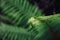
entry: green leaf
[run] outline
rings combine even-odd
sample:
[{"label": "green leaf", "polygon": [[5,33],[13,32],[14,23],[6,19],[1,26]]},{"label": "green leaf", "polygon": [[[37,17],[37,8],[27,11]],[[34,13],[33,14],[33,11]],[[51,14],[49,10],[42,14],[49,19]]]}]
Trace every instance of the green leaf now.
[{"label": "green leaf", "polygon": [[[7,17],[12,23],[16,25],[21,25],[19,26],[23,25],[26,25],[29,18],[33,16],[40,16],[41,15],[41,11],[36,7],[31,5],[27,0],[14,0],[16,1],[12,0],[2,0],[1,2],[1,6],[3,9],[2,13],[3,11],[4,13],[3,12],[4,17]],[[5,20],[6,20],[6,19],[5,18]]]},{"label": "green leaf", "polygon": [[8,25],[3,23],[0,23],[0,38],[2,38],[2,40],[33,40],[32,36],[33,38],[33,35],[25,29],[20,27],[19,28],[17,27],[13,27],[12,25]]},{"label": "green leaf", "polygon": [[[42,23],[45,23],[43,24],[44,27],[44,24],[46,25],[47,28],[49,28],[50,32],[53,36],[54,37],[54,40],[56,39],[56,40],[59,40],[60,39],[60,14],[52,15],[51,16],[39,16],[39,17],[35,17],[35,19],[37,19],[37,21],[39,20],[39,21],[41,21],[40,23],[42,22]],[[39,24],[40,25],[39,23],[36,22],[36,21],[31,21],[31,23],[35,23],[36,22],[36,24],[33,25],[36,25]],[[38,26],[41,27],[41,26]],[[43,27],[43,28],[45,28]],[[42,24],[41,24],[42,25]],[[35,26],[34,26],[35,27]],[[37,27],[37,26],[36,26]],[[39,29],[39,28],[38,28]],[[46,30],[45,31],[46,31]],[[47,32],[46,33],[47,33]],[[46,36],[45,37],[46,37]]]},{"label": "green leaf", "polygon": [[7,22],[9,21],[13,24],[15,25],[11,25],[10,23],[10,25],[5,23],[2,21],[0,21],[0,38],[3,40],[59,40],[60,38],[60,14],[53,15],[49,16],[43,16],[41,9],[40,11],[38,7],[34,6],[31,5],[28,1],[29,0],[1,0],[0,3],[0,7],[2,8],[2,12],[4,13],[0,14],[0,19],[2,19]]},{"label": "green leaf", "polygon": [[36,19],[38,18],[33,17],[31,18],[30,18],[28,22],[30,25],[31,26],[27,29],[30,31],[34,34],[35,34],[35,36],[34,40],[53,40],[53,38],[52,34],[46,24],[40,20]]}]

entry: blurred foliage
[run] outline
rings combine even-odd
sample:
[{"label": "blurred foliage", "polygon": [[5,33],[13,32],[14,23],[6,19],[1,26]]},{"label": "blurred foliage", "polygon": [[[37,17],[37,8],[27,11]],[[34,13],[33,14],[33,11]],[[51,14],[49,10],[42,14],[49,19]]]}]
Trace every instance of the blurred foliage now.
[{"label": "blurred foliage", "polygon": [[60,40],[60,14],[51,15],[49,16],[45,16],[42,14],[42,10],[41,10],[36,6],[31,5],[28,1],[29,0],[1,0],[0,3],[0,7],[1,9],[0,10],[2,10],[0,14],[0,40]]}]

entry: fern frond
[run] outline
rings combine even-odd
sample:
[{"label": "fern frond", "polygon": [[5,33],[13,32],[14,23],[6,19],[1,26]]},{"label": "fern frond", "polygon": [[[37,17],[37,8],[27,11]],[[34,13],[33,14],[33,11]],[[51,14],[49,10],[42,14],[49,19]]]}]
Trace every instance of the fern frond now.
[{"label": "fern frond", "polygon": [[28,29],[30,31],[34,34],[35,34],[35,36],[34,40],[53,40],[53,38],[52,34],[46,24],[40,20],[37,19],[37,18],[31,17],[33,18],[29,19],[28,24],[29,22],[30,26]]},{"label": "fern frond", "polygon": [[[34,18],[42,22],[39,23],[43,22],[41,23],[44,23],[45,24],[47,28],[49,28],[50,31],[54,38],[54,40],[60,40],[60,14],[55,14],[57,15],[46,16],[42,16],[36,17]],[[37,23],[34,25],[38,24],[41,25],[38,23]],[[33,23],[33,21],[30,22]],[[40,25],[39,27],[41,27]],[[36,27],[37,27],[38,26],[36,26]],[[44,28],[44,27],[43,26],[43,28]],[[39,28],[38,27],[38,29],[39,29]],[[35,27],[35,26],[34,26],[34,27]]]},{"label": "fern frond", "polygon": [[[2,38],[2,40],[54,40],[54,39],[58,40],[60,37],[60,14],[48,16],[43,16],[41,12],[43,12],[36,7],[37,6],[33,6],[27,1],[29,0],[1,0],[0,2],[0,6],[3,10],[1,11],[5,13],[0,14],[0,16],[3,20],[10,21],[11,21],[12,24],[15,24],[13,25],[9,25],[5,24],[2,22],[0,22],[0,38]],[[26,26],[28,25],[28,27],[27,28],[23,28]],[[15,26],[16,26],[16,27],[15,28]],[[18,26],[19,26],[19,27],[18,28]],[[20,26],[21,26],[21,27],[20,28]],[[55,34],[54,35],[54,33],[55,33]]]},{"label": "fern frond", "polygon": [[12,0],[2,0],[1,3],[1,7],[3,8],[4,16],[4,17],[8,17],[8,20],[9,18],[12,22],[13,23],[16,25],[25,25],[30,17],[35,16],[40,16],[41,14],[40,10],[36,7],[31,5],[28,1],[27,3],[27,0],[14,0],[16,1]]},{"label": "fern frond", "polygon": [[56,34],[59,40],[60,40],[60,14],[55,14],[57,15],[54,15],[51,17],[45,20],[46,23],[51,26],[53,30]]},{"label": "fern frond", "polygon": [[33,35],[25,29],[20,27],[19,28],[17,27],[13,27],[13,26],[2,23],[0,25],[0,38],[3,40],[33,40]]}]

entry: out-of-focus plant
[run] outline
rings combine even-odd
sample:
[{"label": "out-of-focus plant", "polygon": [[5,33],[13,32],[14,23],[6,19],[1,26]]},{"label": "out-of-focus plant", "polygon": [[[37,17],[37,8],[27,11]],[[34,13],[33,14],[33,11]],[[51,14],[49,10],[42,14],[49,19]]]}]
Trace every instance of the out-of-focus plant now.
[{"label": "out-of-focus plant", "polygon": [[1,0],[0,3],[0,7],[2,8],[2,12],[0,14],[0,40],[59,40],[60,34],[60,29],[59,31],[60,27],[60,14],[53,15],[49,16],[45,16],[43,15],[41,10],[38,9],[38,7],[32,5],[27,1],[29,0]]}]

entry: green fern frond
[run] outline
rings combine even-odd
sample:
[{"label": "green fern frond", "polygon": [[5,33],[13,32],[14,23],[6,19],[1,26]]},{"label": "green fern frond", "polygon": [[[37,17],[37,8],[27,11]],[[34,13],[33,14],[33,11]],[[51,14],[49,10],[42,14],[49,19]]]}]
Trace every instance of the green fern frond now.
[{"label": "green fern frond", "polygon": [[[29,18],[33,16],[40,16],[41,14],[40,10],[36,7],[31,5],[31,4],[26,1],[28,0],[14,0],[16,1],[12,0],[2,0],[1,3],[1,7],[3,8],[4,16],[5,17],[7,17],[10,21],[11,19],[12,23],[14,23],[16,25],[22,25],[26,24]],[[29,16],[28,17],[28,15],[29,15]]]},{"label": "green fern frond", "polygon": [[[29,19],[28,23],[30,23],[32,26],[28,28],[31,31],[31,30],[34,30],[33,32],[35,31],[39,31],[37,33],[39,32],[39,33],[42,33],[42,34],[38,34],[39,36],[38,35],[36,39],[38,40],[40,38],[41,39],[40,37],[42,36],[39,35],[46,35],[42,37],[43,40],[45,40],[45,39],[43,39],[43,37],[46,38],[46,40],[49,40],[49,38],[50,38],[50,40],[54,40],[55,39],[55,40],[59,40],[60,39],[60,14],[52,15],[51,16],[39,16],[39,17],[32,17],[31,19]],[[44,32],[44,34],[42,32]],[[48,31],[46,32],[46,31]],[[53,38],[55,38],[53,39]],[[35,29],[35,30],[34,29]],[[41,31],[40,31],[41,30]],[[52,36],[51,35],[52,35]],[[39,37],[40,36],[40,37]],[[51,37],[50,37],[51,36]],[[39,38],[38,38],[39,37]],[[46,38],[47,37],[47,38]],[[49,37],[49,38],[48,37]],[[38,38],[38,39],[37,39]],[[48,38],[48,39],[47,38]],[[52,39],[51,38],[52,38]]]},{"label": "green fern frond", "polygon": [[2,40],[33,40],[33,36],[30,32],[26,31],[28,30],[20,27],[19,28],[17,27],[13,27],[13,26],[2,23],[0,25],[0,38],[2,38]]},{"label": "green fern frond", "polygon": [[[4,23],[4,22],[1,21],[0,23],[0,37],[2,40],[53,40],[55,39],[58,40],[60,38],[60,14],[52,15],[51,16],[43,16],[42,11],[38,9],[38,7],[35,6],[32,6],[28,1],[28,0],[2,0],[0,1],[0,7],[3,9],[2,11],[4,13],[0,14],[0,18],[2,18],[4,21],[10,21],[11,23],[15,25],[9,25]],[[27,26],[27,28],[25,28]],[[28,25],[28,26],[27,25]],[[19,26],[19,27],[18,27]]]},{"label": "green fern frond", "polygon": [[27,29],[30,31],[34,34],[35,34],[35,36],[34,40],[53,40],[53,38],[52,34],[49,29],[47,25],[43,22],[42,21],[37,19],[38,18],[31,17],[33,18],[29,19],[28,24],[30,24],[30,27]]},{"label": "green fern frond", "polygon": [[57,15],[54,15],[51,17],[45,20],[46,23],[52,27],[54,32],[56,32],[56,34],[58,37],[59,39],[60,37],[60,14],[55,14]]}]

